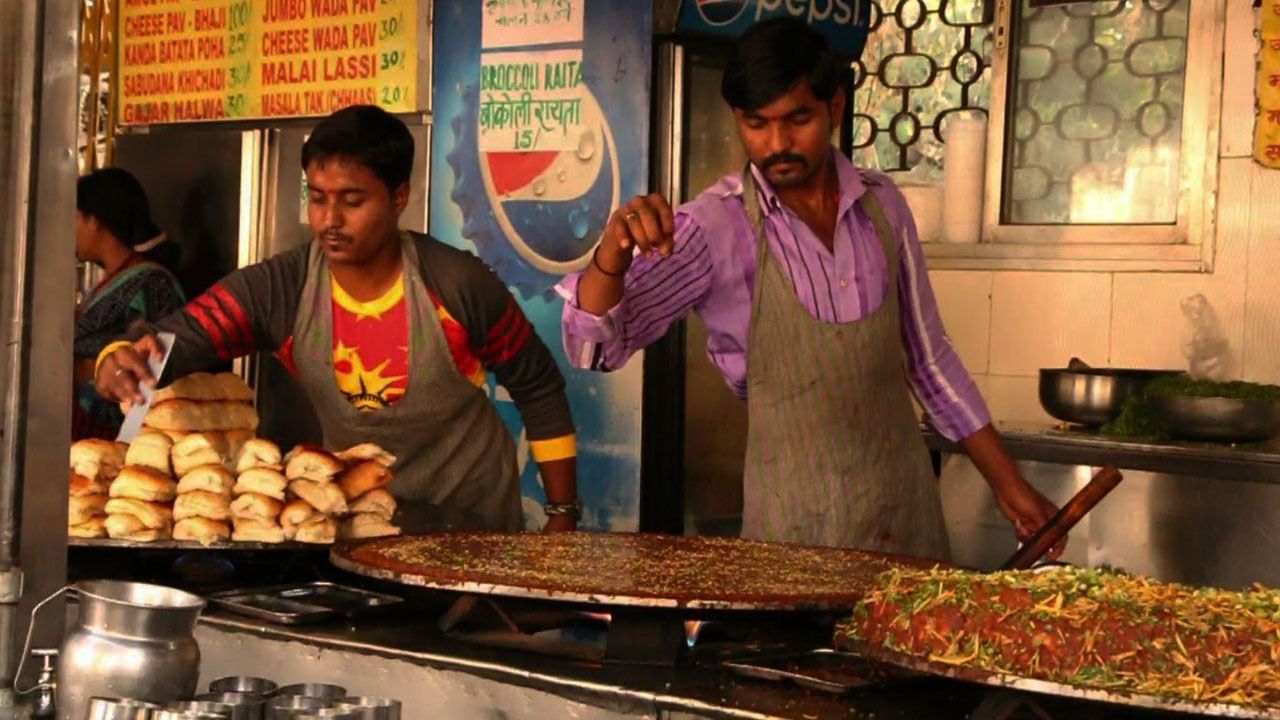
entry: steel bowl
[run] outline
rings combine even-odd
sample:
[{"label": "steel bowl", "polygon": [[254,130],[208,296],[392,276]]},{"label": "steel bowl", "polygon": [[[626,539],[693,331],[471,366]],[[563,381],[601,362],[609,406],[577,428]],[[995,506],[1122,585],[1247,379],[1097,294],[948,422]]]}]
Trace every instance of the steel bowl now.
[{"label": "steel bowl", "polygon": [[1179,439],[1214,442],[1261,442],[1280,435],[1280,402],[1262,400],[1213,397],[1194,397],[1173,395],[1148,398],[1148,405],[1159,417],[1171,436]]},{"label": "steel bowl", "polygon": [[212,681],[209,686],[209,693],[245,693],[261,696],[265,698],[273,696],[278,691],[278,684],[268,679],[249,676],[228,676]]},{"label": "steel bowl", "polygon": [[331,699],[298,695],[280,695],[269,700],[266,709],[266,720],[288,720],[315,710],[331,707]]},{"label": "steel bowl", "polygon": [[200,701],[191,700],[169,703],[164,709],[188,713],[207,714],[217,715],[230,720],[252,720],[251,709],[220,702]]},{"label": "steel bowl", "polygon": [[153,711],[161,709],[160,705],[148,702],[125,698],[116,698],[94,697],[89,700],[86,718],[90,720],[150,720]]},{"label": "steel bowl", "polygon": [[336,708],[329,708],[303,711],[294,716],[295,720],[363,720],[364,715],[357,709],[344,709]]},{"label": "steel bowl", "polygon": [[240,692],[226,692],[220,693],[213,692],[195,696],[195,701],[220,703],[235,706],[236,710],[233,714],[233,720],[263,720],[265,708],[266,698],[260,695]]},{"label": "steel bowl", "polygon": [[1039,385],[1039,400],[1045,411],[1054,418],[1066,422],[1092,426],[1104,424],[1115,419],[1128,399],[1140,393],[1146,385],[1155,379],[1184,374],[1177,370],[1126,369],[1103,368],[1082,369],[1051,368],[1040,370]]},{"label": "steel bowl", "polygon": [[295,696],[321,698],[329,701],[349,695],[344,687],[331,684],[315,683],[301,683],[282,687],[278,692],[278,696]]},{"label": "steel bowl", "polygon": [[401,703],[393,699],[366,697],[345,697],[337,699],[334,703],[335,708],[345,709],[357,711],[364,720],[401,720]]}]

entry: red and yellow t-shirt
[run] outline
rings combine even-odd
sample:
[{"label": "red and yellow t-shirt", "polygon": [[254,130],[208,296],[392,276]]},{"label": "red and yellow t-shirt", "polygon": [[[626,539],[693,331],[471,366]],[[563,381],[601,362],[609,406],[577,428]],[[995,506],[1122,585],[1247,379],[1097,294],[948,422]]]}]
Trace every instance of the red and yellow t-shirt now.
[{"label": "red and yellow t-shirt", "polygon": [[[335,381],[343,393],[354,406],[363,411],[373,411],[387,407],[398,401],[407,391],[410,373],[409,358],[409,316],[402,275],[383,296],[367,302],[357,300],[340,287],[336,281],[331,281]],[[467,329],[451,316],[438,297],[431,293],[431,299],[456,368],[478,388],[486,384],[486,370],[472,349]],[[530,443],[532,453],[539,462],[576,456],[574,435]]]}]

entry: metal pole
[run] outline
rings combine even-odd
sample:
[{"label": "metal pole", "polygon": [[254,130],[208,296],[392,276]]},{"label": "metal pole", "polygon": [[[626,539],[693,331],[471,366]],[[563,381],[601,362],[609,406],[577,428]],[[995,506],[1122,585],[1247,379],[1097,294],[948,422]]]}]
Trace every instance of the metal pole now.
[{"label": "metal pole", "polygon": [[[10,149],[1,171],[8,179],[7,192],[0,200],[0,245],[4,252],[3,323],[3,435],[0,439],[0,688],[11,687],[19,653],[14,641],[26,630],[26,619],[33,604],[63,585],[66,577],[66,472],[70,430],[73,294],[74,195],[76,168],[79,0],[0,0],[0,17],[16,20],[5,26],[17,47],[13,74],[0,79],[13,87],[12,102],[0,110],[14,116],[7,137],[0,138]],[[37,632],[36,643],[46,645],[61,634],[61,626],[50,625]]]}]

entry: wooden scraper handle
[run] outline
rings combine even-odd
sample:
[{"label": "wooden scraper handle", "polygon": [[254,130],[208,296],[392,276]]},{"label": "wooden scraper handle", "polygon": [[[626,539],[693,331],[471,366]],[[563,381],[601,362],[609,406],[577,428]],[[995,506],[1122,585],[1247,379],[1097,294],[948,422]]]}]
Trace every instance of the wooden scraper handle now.
[{"label": "wooden scraper handle", "polygon": [[1043,526],[1034,534],[1001,566],[1000,570],[1011,570],[1028,569],[1038,561],[1090,511],[1119,484],[1123,477],[1115,466],[1105,466]]}]

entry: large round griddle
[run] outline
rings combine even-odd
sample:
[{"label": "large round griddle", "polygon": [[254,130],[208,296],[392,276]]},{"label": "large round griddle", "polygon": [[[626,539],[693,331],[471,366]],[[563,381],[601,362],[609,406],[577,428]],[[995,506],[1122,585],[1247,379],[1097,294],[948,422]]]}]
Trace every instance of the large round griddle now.
[{"label": "large round griddle", "polygon": [[858,602],[877,574],[899,563],[928,567],[934,563],[843,549],[795,546],[727,538],[581,532],[577,533],[449,533],[381,539],[354,546],[336,546],[330,556],[336,566],[358,574],[403,584],[458,592],[617,606],[711,610],[848,610]]}]

